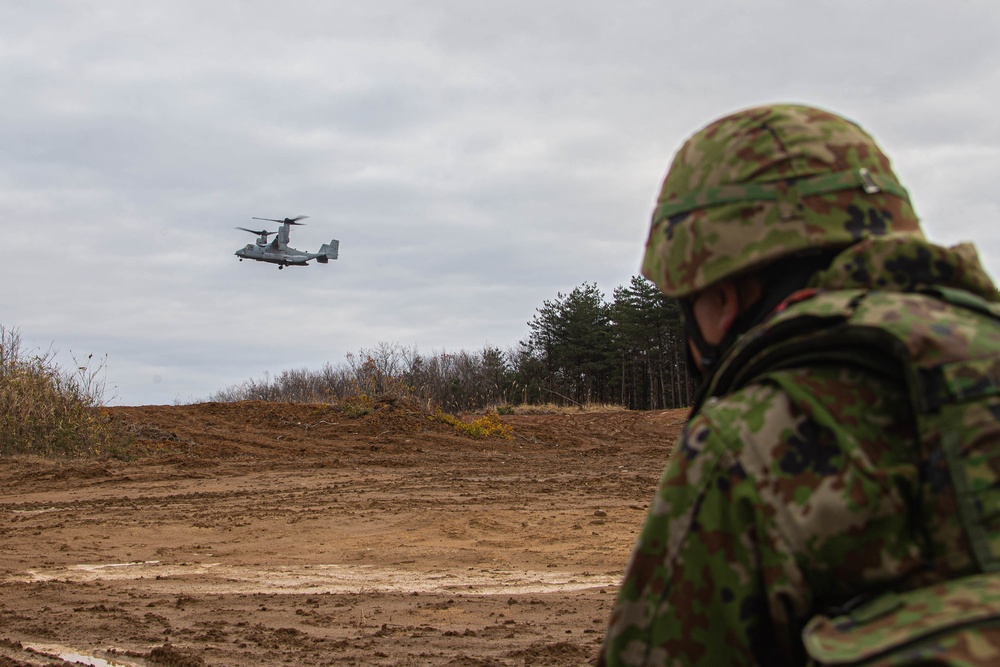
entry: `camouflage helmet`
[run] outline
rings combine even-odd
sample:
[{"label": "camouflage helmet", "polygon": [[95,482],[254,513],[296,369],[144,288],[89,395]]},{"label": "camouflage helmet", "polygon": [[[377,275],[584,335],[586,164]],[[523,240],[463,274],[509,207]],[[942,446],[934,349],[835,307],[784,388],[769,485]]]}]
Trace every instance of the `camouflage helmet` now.
[{"label": "camouflage helmet", "polygon": [[785,104],[751,108],[719,119],[691,137],[678,151],[664,181],[654,214],[642,269],[643,274],[669,296],[681,299],[722,279],[754,271],[777,260],[813,249],[843,247],[869,236],[899,233],[923,236],[906,191],[897,180],[888,159],[869,135],[854,123],[832,113],[812,107]]}]

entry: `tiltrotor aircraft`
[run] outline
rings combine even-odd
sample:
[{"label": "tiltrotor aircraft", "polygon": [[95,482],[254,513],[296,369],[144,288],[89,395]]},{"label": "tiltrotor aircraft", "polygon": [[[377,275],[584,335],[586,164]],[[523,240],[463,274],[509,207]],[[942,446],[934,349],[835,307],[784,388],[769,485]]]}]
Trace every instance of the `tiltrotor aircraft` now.
[{"label": "tiltrotor aircraft", "polygon": [[[339,251],[339,240],[333,239],[327,244],[323,244],[317,253],[302,252],[288,246],[290,225],[304,225],[299,221],[309,216],[300,215],[294,218],[286,218],[282,220],[253,217],[254,220],[262,220],[280,223],[279,231],[255,230],[239,226],[238,229],[257,234],[256,244],[249,243],[234,253],[241,260],[248,259],[277,264],[279,269],[289,266],[307,266],[309,261],[314,259],[325,264],[331,259],[337,260]],[[275,238],[268,243],[268,235],[277,234]]]}]

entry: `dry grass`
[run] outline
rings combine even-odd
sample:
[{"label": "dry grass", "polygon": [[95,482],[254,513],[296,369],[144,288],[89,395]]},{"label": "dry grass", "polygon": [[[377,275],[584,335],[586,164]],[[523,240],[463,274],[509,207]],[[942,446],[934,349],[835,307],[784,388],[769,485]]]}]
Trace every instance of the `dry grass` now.
[{"label": "dry grass", "polygon": [[120,425],[101,409],[103,393],[102,374],[103,364],[91,368],[92,356],[73,373],[67,373],[54,362],[54,352],[32,353],[24,350],[17,330],[8,329],[0,325],[0,455],[27,454],[44,456],[125,455],[131,439]]},{"label": "dry grass", "polygon": [[465,421],[453,415],[448,414],[439,409],[430,418],[450,425],[458,431],[472,437],[485,439],[494,438],[512,439],[513,427],[503,423],[495,411],[487,411],[484,416],[470,421]]},{"label": "dry grass", "polygon": [[499,414],[541,415],[562,414],[573,414],[597,412],[618,412],[628,410],[624,406],[617,404],[609,404],[594,403],[582,405],[567,405],[545,404],[535,405],[523,404],[515,406],[502,406],[496,409]]}]

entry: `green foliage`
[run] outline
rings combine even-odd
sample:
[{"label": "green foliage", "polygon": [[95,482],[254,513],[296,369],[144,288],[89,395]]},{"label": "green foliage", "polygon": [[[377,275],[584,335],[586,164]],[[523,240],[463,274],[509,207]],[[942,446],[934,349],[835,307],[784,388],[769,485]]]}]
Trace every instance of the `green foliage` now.
[{"label": "green foliage", "polygon": [[552,386],[540,386],[541,390],[557,394],[568,400],[580,403],[590,402],[603,394],[611,378],[611,363],[613,332],[609,308],[596,285],[584,283],[566,295],[559,293],[554,301],[545,301],[528,324],[531,330],[528,340],[524,345],[528,352],[542,360]]},{"label": "green foliage", "polygon": [[120,424],[111,418],[100,406],[103,397],[102,364],[92,368],[92,355],[71,374],[65,372],[54,362],[54,353],[30,354],[23,349],[19,332],[0,325],[0,455],[31,454],[46,456],[108,455],[127,456],[131,439]]},{"label": "green foliage", "polygon": [[472,437],[481,439],[496,438],[511,439],[513,431],[513,427],[502,422],[496,412],[488,411],[483,417],[466,422],[454,416],[437,409],[430,418],[449,424],[456,430]]},{"label": "green foliage", "polygon": [[680,310],[677,302],[664,296],[651,282],[635,275],[627,287],[615,288],[613,301],[608,303],[595,285],[585,283],[567,295],[558,294],[556,300],[544,302],[529,325],[532,332],[522,346],[523,360],[518,364],[524,385],[532,390],[529,403],[559,400],[581,406],[597,402],[615,402],[633,409],[655,409],[686,406],[690,403],[694,387],[686,369],[686,343]]},{"label": "green foliage", "polygon": [[614,302],[610,307],[612,319],[615,323],[617,367],[621,374],[622,403],[629,407],[646,407],[655,408],[687,406],[693,397],[694,384],[688,376],[686,356],[686,340],[680,308],[677,301],[666,296],[648,280],[635,276],[628,287],[618,287],[614,293]]}]

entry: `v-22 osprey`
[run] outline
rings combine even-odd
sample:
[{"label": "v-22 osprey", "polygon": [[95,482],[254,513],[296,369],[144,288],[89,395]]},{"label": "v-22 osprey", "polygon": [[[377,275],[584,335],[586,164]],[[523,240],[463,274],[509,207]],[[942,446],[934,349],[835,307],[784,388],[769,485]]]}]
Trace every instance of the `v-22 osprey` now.
[{"label": "v-22 osprey", "polygon": [[[304,225],[300,221],[309,217],[301,215],[294,218],[272,219],[254,217],[251,219],[275,222],[281,224],[277,231],[255,230],[243,227],[236,228],[259,235],[255,243],[249,243],[234,253],[240,260],[247,259],[276,264],[281,270],[286,266],[307,266],[309,261],[314,259],[322,264],[338,259],[339,249],[339,241],[335,239],[322,245],[317,253],[303,252],[288,246],[290,225]],[[276,234],[275,238],[268,242],[268,236]]]}]

